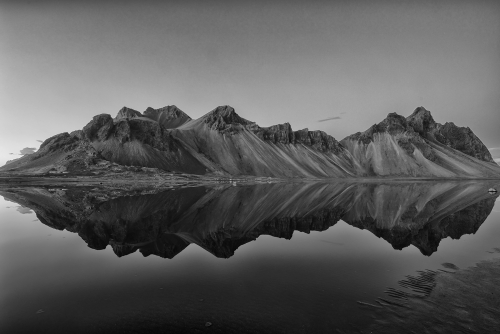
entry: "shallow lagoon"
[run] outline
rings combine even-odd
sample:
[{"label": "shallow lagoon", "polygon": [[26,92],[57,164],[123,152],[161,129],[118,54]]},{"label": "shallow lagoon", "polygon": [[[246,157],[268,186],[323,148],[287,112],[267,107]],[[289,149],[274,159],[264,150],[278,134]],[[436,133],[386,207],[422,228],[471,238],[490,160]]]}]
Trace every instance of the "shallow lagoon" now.
[{"label": "shallow lagoon", "polygon": [[175,332],[293,333],[364,332],[373,320],[369,307],[361,303],[375,304],[378,298],[391,299],[385,292],[388,286],[404,292],[399,281],[422,270],[450,270],[441,265],[449,262],[463,269],[482,260],[500,257],[494,249],[500,247],[500,202],[486,191],[499,181],[438,183],[313,183],[202,187],[124,193],[107,189],[59,188],[2,188],[0,194],[6,198],[0,201],[0,331],[5,333],[44,332],[104,333]]}]

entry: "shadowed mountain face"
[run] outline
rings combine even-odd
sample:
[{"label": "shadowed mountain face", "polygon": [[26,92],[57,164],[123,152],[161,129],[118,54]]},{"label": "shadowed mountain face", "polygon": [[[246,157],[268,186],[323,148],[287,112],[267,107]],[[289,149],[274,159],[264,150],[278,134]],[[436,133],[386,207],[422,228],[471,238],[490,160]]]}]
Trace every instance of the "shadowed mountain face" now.
[{"label": "shadowed mountain face", "polygon": [[386,119],[379,123],[374,125],[364,132],[359,132],[342,140],[341,144],[348,150],[362,167],[360,172],[370,175],[389,176],[394,175],[440,177],[475,176],[498,176],[498,166],[493,160],[487,148],[469,128],[458,127],[451,123],[439,124],[434,121],[429,111],[420,106],[407,118],[394,113],[389,114]]},{"label": "shadowed mountain face", "polygon": [[290,239],[295,231],[305,232],[326,230],[341,220],[359,229],[365,229],[386,240],[397,250],[413,245],[425,255],[430,255],[436,251],[441,240],[447,237],[458,239],[464,234],[474,234],[492,211],[496,197],[487,193],[488,188],[497,185],[490,183],[462,183],[408,183],[372,184],[333,183],[271,184],[235,187],[228,186],[184,188],[174,189],[152,194],[121,193],[105,189],[83,190],[75,188],[64,190],[49,190],[38,188],[13,188],[0,191],[1,195],[35,211],[41,222],[53,228],[77,233],[93,249],[103,249],[110,245],[118,256],[123,256],[139,250],[145,257],[152,254],[166,258],[172,258],[193,242],[218,257],[226,258],[232,256],[238,247],[263,235],[269,235],[280,238]]},{"label": "shadowed mountain face", "polygon": [[439,124],[434,121],[429,111],[422,107],[418,108],[407,118],[393,113],[380,123],[346,138],[339,142],[331,136],[321,131],[310,131],[306,129],[293,131],[289,123],[263,127],[241,117],[230,106],[220,106],[195,121],[174,105],[158,109],[148,108],[142,113],[126,107],[122,108],[114,119],[108,114],[97,115],[82,130],[57,135],[46,140],[37,152],[0,167],[0,171],[21,171],[29,173],[45,173],[49,171],[86,171],[102,159],[122,165],[147,167],[192,174],[241,175],[289,178],[347,178],[376,176],[397,177],[500,178],[500,167],[493,160],[488,150],[469,128],[458,127],[451,123]]}]

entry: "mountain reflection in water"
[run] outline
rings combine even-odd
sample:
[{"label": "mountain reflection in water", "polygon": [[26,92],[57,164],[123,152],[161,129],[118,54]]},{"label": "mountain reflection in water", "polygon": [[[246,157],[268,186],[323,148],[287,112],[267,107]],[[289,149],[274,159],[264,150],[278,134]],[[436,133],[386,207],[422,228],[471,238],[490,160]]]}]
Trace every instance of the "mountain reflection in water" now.
[{"label": "mountain reflection in water", "polygon": [[341,220],[360,229],[365,229],[389,242],[396,250],[413,245],[423,254],[429,256],[436,251],[442,239],[448,237],[457,239],[466,234],[474,234],[489,215],[494,205],[496,196],[489,195],[487,189],[492,186],[491,182],[421,182],[417,183],[301,183],[295,184],[285,183],[237,186],[205,186],[164,190],[156,193],[138,193],[112,189],[93,189],[71,188],[67,189],[13,188],[0,190],[0,195],[35,211],[37,216],[42,223],[59,230],[65,229],[78,234],[92,249],[105,249],[109,243],[119,257],[139,251],[145,256],[154,255],[171,259],[185,249],[189,244],[194,243],[216,256],[224,258],[231,257],[240,246],[256,239],[261,235],[290,239],[294,232],[324,231]]}]

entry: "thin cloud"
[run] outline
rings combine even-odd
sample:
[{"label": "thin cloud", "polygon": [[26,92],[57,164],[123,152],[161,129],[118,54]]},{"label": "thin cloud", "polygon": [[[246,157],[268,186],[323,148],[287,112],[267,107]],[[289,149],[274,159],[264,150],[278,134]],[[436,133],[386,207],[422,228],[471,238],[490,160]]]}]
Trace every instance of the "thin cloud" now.
[{"label": "thin cloud", "polygon": [[43,143],[43,141],[41,140],[35,140],[41,143]]},{"label": "thin cloud", "polygon": [[18,206],[16,210],[22,214],[30,214],[34,212],[29,208],[21,206]]},{"label": "thin cloud", "polygon": [[327,118],[326,119],[318,120],[318,122],[323,122],[333,120],[341,119],[341,117],[337,116],[333,117]]},{"label": "thin cloud", "polygon": [[36,148],[33,148],[27,147],[20,150],[20,155],[24,155],[33,154],[36,150]]}]

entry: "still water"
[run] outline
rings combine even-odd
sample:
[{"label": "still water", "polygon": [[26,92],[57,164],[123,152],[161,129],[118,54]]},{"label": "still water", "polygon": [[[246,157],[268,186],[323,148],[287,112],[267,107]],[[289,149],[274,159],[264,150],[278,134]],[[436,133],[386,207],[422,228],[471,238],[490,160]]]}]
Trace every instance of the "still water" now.
[{"label": "still water", "polygon": [[0,188],[0,284],[0,333],[110,333],[176,332],[209,333],[363,333],[374,320],[364,303],[374,304],[377,298],[391,299],[385,292],[387,288],[404,289],[397,283],[407,275],[415,275],[417,271],[447,269],[441,265],[447,262],[464,269],[480,261],[500,257],[495,248],[500,248],[500,204],[496,196],[488,193],[488,187],[498,187],[498,181],[437,183],[312,183],[233,186],[226,185],[159,190],[129,190],[76,187],[70,188],[34,188],[22,187]]}]

